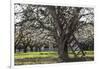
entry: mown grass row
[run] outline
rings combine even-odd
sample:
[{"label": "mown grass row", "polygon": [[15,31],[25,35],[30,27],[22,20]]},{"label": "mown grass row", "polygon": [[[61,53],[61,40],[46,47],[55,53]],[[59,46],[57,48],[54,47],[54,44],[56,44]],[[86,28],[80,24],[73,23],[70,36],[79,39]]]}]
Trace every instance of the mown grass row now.
[{"label": "mown grass row", "polygon": [[57,53],[55,52],[49,51],[51,52],[33,52],[21,53],[23,52],[17,53],[15,55],[15,59],[19,59],[28,58],[47,58],[51,57],[54,58],[58,57]]},{"label": "mown grass row", "polygon": [[[53,58],[57,58],[58,56],[57,52],[51,51],[47,52],[26,52],[28,53],[19,52],[15,53],[15,59],[19,59],[28,58],[48,58],[52,57]],[[86,56],[93,57],[94,53],[93,51],[85,51],[86,55]],[[68,55],[73,56],[73,53],[71,52],[68,53],[70,54]],[[79,55],[81,55],[80,53]]]}]

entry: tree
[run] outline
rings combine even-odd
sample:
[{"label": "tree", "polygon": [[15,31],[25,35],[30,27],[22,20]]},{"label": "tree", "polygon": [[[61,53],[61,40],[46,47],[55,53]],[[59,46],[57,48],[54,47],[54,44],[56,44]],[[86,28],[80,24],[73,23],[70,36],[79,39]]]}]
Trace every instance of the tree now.
[{"label": "tree", "polygon": [[[21,21],[16,24],[22,24],[20,25],[27,23],[28,23],[29,27],[27,27],[34,31],[35,30],[41,30],[42,28],[42,32],[41,35],[43,35],[42,38],[49,37],[53,39],[56,44],[58,48],[58,53],[60,62],[67,61],[68,61],[69,58],[68,53],[68,48],[73,40],[75,40],[79,45],[77,38],[76,40],[75,34],[79,29],[79,28],[85,24],[90,22],[93,26],[93,20],[92,22],[93,14],[93,8],[88,9],[90,8],[76,7],[69,7],[61,6],[63,7],[59,6],[49,6],[37,5],[33,5],[29,4],[28,6],[27,4],[23,11],[21,12],[22,14],[20,20]],[[87,13],[86,14],[86,9],[89,12]],[[22,5],[19,4],[21,6],[22,8]],[[46,32],[45,34],[43,33]],[[25,6],[24,4],[23,7],[24,6]],[[46,40],[45,38],[44,40]]]}]

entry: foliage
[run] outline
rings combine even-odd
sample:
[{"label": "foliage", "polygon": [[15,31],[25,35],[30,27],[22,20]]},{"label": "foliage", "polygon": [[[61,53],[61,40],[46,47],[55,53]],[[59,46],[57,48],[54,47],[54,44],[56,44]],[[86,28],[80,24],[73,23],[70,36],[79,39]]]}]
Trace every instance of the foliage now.
[{"label": "foliage", "polygon": [[[19,48],[19,52],[22,47],[23,48],[25,53],[26,51],[27,53],[27,47],[30,47],[31,51],[33,51],[33,47],[35,47],[35,51],[41,51],[41,48],[44,47],[56,47],[58,52],[58,55],[62,63],[62,61],[64,61],[68,60],[69,56],[68,55],[68,48],[71,47],[72,42],[75,41],[77,41],[76,42],[83,54],[84,54],[83,49],[83,47],[78,45],[83,43],[79,41],[84,41],[86,43],[84,46],[87,44],[88,45],[94,41],[93,34],[94,33],[93,28],[94,24],[93,26],[94,15],[93,12],[94,12],[93,8],[77,7],[72,7],[58,6],[54,6],[38,5],[26,4],[22,4],[16,3],[18,4],[15,4],[15,38],[15,53],[17,48],[18,50]],[[73,52],[73,47],[72,50]],[[89,30],[90,29],[92,30]],[[93,44],[92,45],[93,47]]]}]

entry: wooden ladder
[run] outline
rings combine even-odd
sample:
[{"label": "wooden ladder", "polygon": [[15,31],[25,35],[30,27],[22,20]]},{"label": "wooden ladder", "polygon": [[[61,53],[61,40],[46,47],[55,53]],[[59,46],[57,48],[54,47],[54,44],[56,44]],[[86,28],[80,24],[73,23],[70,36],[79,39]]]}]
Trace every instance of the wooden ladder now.
[{"label": "wooden ladder", "polygon": [[78,41],[77,40],[75,36],[73,35],[70,41],[68,42],[70,42],[69,47],[74,55],[74,57],[79,57],[77,56],[81,54],[81,57],[85,57],[85,53],[82,47]]}]

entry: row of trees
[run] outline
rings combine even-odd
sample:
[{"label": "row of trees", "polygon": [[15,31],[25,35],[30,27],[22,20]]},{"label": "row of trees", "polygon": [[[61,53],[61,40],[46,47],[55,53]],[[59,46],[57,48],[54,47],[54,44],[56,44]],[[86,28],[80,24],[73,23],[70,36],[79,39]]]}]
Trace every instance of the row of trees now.
[{"label": "row of trees", "polygon": [[62,61],[64,61],[68,60],[68,48],[70,44],[71,44],[74,39],[74,38],[82,45],[85,50],[88,50],[89,45],[92,49],[93,51],[94,39],[93,34],[94,19],[93,8],[75,7],[57,6],[52,6],[40,5],[22,4],[17,4],[19,3],[15,4],[15,37],[15,52],[17,47],[18,48],[21,49],[22,46],[24,48],[24,52],[26,52],[27,48],[27,47],[31,47],[30,48],[32,52],[33,46],[35,46],[35,49],[41,49],[41,47],[46,46],[52,46],[57,48],[58,50],[59,59]]}]

